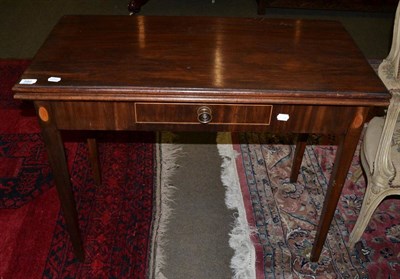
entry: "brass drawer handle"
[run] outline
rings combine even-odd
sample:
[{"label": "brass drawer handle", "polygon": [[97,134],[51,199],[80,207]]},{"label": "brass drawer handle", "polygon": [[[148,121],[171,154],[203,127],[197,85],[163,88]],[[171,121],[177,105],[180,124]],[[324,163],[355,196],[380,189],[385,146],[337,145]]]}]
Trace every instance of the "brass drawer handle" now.
[{"label": "brass drawer handle", "polygon": [[202,106],[198,108],[197,113],[197,118],[199,122],[203,124],[207,124],[207,123],[211,122],[212,118],[212,112],[210,108],[206,106]]}]

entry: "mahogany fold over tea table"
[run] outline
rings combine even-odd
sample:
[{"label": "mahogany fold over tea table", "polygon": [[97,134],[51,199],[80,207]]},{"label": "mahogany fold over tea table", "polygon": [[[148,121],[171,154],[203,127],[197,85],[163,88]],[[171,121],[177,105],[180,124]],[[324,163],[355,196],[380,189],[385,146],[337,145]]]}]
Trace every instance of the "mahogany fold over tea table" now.
[{"label": "mahogany fold over tea table", "polygon": [[[210,131],[292,133],[300,134],[292,169],[291,180],[296,181],[306,142],[306,135],[310,133],[336,135],[340,140],[311,255],[312,262],[318,260],[367,115],[373,107],[387,107],[390,95],[341,24],[333,21],[324,21],[254,18],[107,16],[64,16],[55,27],[23,75],[20,82],[14,86],[15,98],[34,101],[51,164],[68,231],[77,257],[84,261],[84,250],[78,226],[77,212],[64,152],[61,130],[99,131],[104,130],[131,130]],[[96,143],[94,139],[88,140],[96,178],[100,180],[100,171],[96,165]]]}]

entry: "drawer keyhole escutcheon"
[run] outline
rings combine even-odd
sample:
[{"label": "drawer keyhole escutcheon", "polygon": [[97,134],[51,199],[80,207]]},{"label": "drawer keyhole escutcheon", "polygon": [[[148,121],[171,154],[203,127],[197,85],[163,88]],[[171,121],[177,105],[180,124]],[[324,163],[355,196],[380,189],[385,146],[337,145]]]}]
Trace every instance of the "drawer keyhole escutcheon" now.
[{"label": "drawer keyhole escutcheon", "polygon": [[199,122],[203,124],[207,124],[207,123],[211,122],[212,118],[212,112],[210,108],[206,106],[202,106],[198,108],[197,113],[197,118]]}]

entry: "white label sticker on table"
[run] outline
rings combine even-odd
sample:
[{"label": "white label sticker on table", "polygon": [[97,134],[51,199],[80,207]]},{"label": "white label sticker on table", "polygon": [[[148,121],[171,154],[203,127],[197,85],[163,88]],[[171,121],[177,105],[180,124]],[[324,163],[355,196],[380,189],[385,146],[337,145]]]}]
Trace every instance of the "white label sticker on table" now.
[{"label": "white label sticker on table", "polygon": [[58,82],[62,79],[59,77],[49,77],[48,80],[50,82]]},{"label": "white label sticker on table", "polygon": [[25,85],[33,84],[37,82],[37,79],[21,79],[19,83],[20,84],[27,84]]},{"label": "white label sticker on table", "polygon": [[277,120],[282,121],[288,121],[289,117],[289,115],[287,114],[278,114],[277,116]]}]

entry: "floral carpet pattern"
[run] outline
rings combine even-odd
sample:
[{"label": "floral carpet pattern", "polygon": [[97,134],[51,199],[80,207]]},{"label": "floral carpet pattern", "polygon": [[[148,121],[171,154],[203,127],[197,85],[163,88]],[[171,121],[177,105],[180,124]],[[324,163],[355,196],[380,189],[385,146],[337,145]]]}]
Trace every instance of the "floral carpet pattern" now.
[{"label": "floral carpet pattern", "polygon": [[289,177],[294,149],[294,145],[269,144],[266,135],[248,133],[238,135],[240,144],[234,144],[234,148],[239,154],[236,160],[248,221],[257,230],[253,236],[257,254],[256,267],[258,278],[399,278],[400,260],[400,199],[387,199],[382,203],[374,214],[365,232],[353,251],[347,247],[348,237],[356,221],[361,205],[366,185],[364,177],[357,175],[360,171],[360,164],[357,150],[332,223],[327,240],[318,263],[313,263],[308,260],[313,243],[318,222],[335,156],[336,147],[332,145],[311,145],[307,147],[297,183],[289,183]]},{"label": "floral carpet pattern", "polygon": [[33,105],[13,99],[13,93],[11,88],[16,82],[21,72],[29,65],[30,61],[26,60],[0,60],[0,170],[0,208],[18,208],[30,201],[48,189],[52,186],[52,175],[45,156],[44,145],[39,133],[39,129],[34,110]]},{"label": "floral carpet pattern", "polygon": [[86,258],[85,263],[79,263],[74,256],[71,243],[65,228],[64,219],[61,212],[57,219],[49,253],[43,274],[43,278],[146,278],[148,266],[149,236],[151,232],[153,194],[154,162],[155,153],[153,133],[131,133],[118,135],[120,142],[115,143],[114,135],[104,138],[99,147],[102,166],[102,185],[96,185],[93,180],[91,170],[88,164],[88,150],[84,144],[80,144],[74,158],[71,173],[74,191],[76,196],[82,234],[86,252]]},{"label": "floral carpet pattern", "polygon": [[0,60],[0,237],[0,279],[15,278],[147,278],[149,263],[153,217],[153,203],[156,198],[154,189],[159,179],[156,172],[161,162],[156,157],[156,134],[148,132],[116,133],[99,132],[97,136],[102,174],[102,185],[95,184],[88,158],[88,151],[85,134],[69,132],[63,135],[72,185],[77,205],[79,222],[86,256],[85,262],[81,263],[74,256],[71,243],[65,228],[65,222],[54,189],[54,182],[32,103],[25,103],[13,99],[12,85],[16,83],[23,70],[30,64],[28,60]]}]

